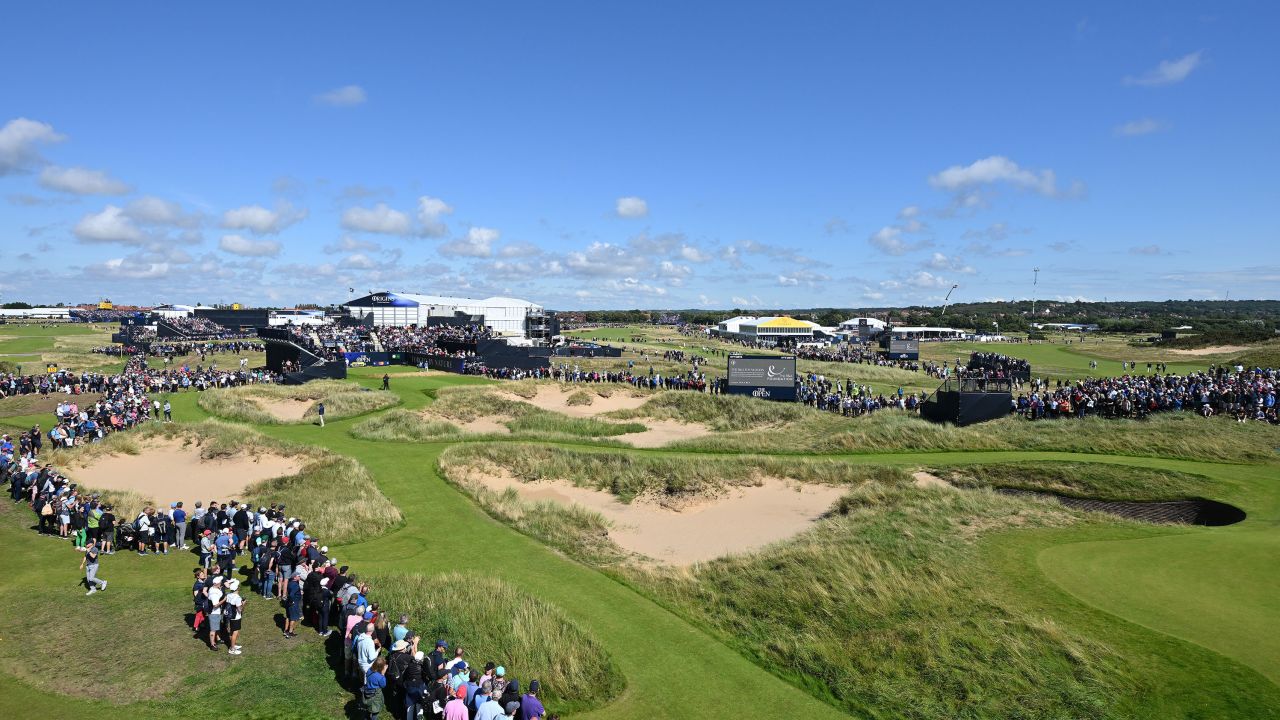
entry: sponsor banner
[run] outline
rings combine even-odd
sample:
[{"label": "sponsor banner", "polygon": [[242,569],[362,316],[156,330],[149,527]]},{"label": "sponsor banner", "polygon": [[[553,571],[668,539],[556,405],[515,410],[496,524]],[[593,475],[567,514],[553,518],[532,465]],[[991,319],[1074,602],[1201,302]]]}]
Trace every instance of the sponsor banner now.
[{"label": "sponsor banner", "polygon": [[385,352],[348,352],[343,354],[347,361],[349,367],[377,366],[385,366],[391,364],[392,354]]},{"label": "sponsor banner", "polygon": [[748,395],[762,399],[795,401],[797,397],[796,357],[792,356],[754,355],[731,354],[728,359],[727,385],[726,390],[729,394]]}]

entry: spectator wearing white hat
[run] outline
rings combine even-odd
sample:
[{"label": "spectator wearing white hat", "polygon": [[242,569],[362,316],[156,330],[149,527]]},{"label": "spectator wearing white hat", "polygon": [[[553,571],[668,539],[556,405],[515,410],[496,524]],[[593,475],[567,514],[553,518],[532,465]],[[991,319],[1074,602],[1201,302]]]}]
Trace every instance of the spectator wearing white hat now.
[{"label": "spectator wearing white hat", "polygon": [[237,579],[232,579],[226,583],[227,593],[223,600],[223,607],[224,621],[228,634],[229,655],[240,655],[242,651],[241,647],[238,643],[244,608],[246,601],[238,592],[241,582]]}]

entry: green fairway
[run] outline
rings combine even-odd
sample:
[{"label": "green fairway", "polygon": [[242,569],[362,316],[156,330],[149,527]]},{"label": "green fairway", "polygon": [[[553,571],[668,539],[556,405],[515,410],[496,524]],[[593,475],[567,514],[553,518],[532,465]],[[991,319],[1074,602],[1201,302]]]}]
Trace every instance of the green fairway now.
[{"label": "green fairway", "polygon": [[[1093,463],[1186,473],[1182,485],[1238,505],[1250,513],[1247,522],[1228,528],[1166,527],[1098,522],[1060,528],[1004,529],[982,536],[954,570],[1010,607],[1025,608],[1028,630],[1043,645],[1090,653],[1087,672],[1069,662],[1042,664],[1043,678],[1019,678],[1027,708],[1075,708],[1094,717],[1276,717],[1280,710],[1280,646],[1269,631],[1280,617],[1274,560],[1280,547],[1280,493],[1274,460],[1244,466],[1161,458],[1023,450],[875,452],[872,444],[815,454],[829,462],[901,470],[1021,463]],[[268,436],[326,448],[359,461],[405,519],[385,534],[332,549],[343,563],[386,584],[449,572],[490,577],[531,595],[593,637],[620,674],[625,689],[605,705],[575,704],[573,718],[720,717],[723,702],[682,702],[676,712],[672,698],[732,698],[735,718],[844,717],[820,682],[796,668],[778,667],[753,650],[680,592],[665,597],[579,562],[493,519],[437,473],[441,452],[466,438],[434,443],[356,439],[350,428],[388,413],[422,410],[446,386],[486,383],[480,379],[391,367],[398,407],[316,425],[259,425]],[[229,717],[336,717],[349,702],[328,668],[321,642],[310,635],[289,646],[272,628],[269,602],[248,611],[244,658],[213,657],[183,631],[192,558],[113,556],[102,567],[112,589],[90,599],[76,588],[78,554],[30,531],[30,511],[6,502],[0,512],[0,578],[0,668],[0,710],[5,716],[186,717],[192,704]],[[160,639],[162,663],[132,661],[130,646],[73,644],[44,660],[26,656],[21,641],[32,621],[45,628],[90,623],[96,618],[116,618]],[[999,693],[999,648],[972,647],[961,623],[945,647],[920,647],[920,661],[980,662],[988,680],[970,689]],[[73,689],[50,674],[64,652],[83,653],[105,669],[87,689]],[[970,697],[957,687],[962,717],[1007,717],[1017,698]],[[175,420],[185,423],[206,419],[195,392],[172,394]],[[648,458],[695,457],[697,453],[596,447],[594,451]],[[997,633],[1005,619],[978,602],[972,628]],[[908,682],[897,667],[866,665],[865,681]],[[484,550],[484,567],[438,551],[441,537],[458,549]],[[355,382],[374,389],[386,367],[352,370]],[[0,418],[0,424],[20,428],[49,418],[42,414]],[[907,507],[899,518],[890,512],[876,538],[913,519]],[[883,705],[857,703],[859,714],[887,718]],[[1074,699],[1065,705],[1053,699],[1061,680]],[[895,592],[929,606],[907,583]],[[729,572],[722,581],[723,588],[747,577]],[[877,696],[892,697],[894,685],[882,683]],[[920,706],[910,716],[940,717]],[[467,627],[458,627],[456,640],[467,643]],[[920,577],[922,589],[944,579]],[[1098,472],[1096,483],[1123,476]],[[279,667],[289,667],[287,682],[277,677]],[[1144,477],[1144,487],[1157,487],[1157,479]],[[850,594],[848,604],[869,604]]]}]

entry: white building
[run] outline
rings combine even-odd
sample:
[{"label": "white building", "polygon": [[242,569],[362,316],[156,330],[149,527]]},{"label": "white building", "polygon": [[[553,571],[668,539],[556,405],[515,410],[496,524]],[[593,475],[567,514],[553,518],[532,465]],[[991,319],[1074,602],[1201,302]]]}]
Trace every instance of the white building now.
[{"label": "white building", "polygon": [[403,293],[379,292],[347,302],[344,306],[352,316],[362,318],[371,314],[375,326],[390,326],[427,325],[431,318],[453,318],[459,313],[470,316],[482,316],[484,324],[492,329],[496,337],[526,338],[531,317],[538,324],[546,315],[541,305],[525,300],[497,296],[483,299]]},{"label": "white building", "polygon": [[809,341],[813,339],[815,331],[822,331],[821,327],[816,323],[784,316],[738,316],[719,323],[716,329],[716,334],[722,337],[763,342],[794,341]]},{"label": "white building", "polygon": [[70,318],[70,308],[48,307],[34,307],[25,309],[0,309],[0,317],[16,319],[57,319],[65,320]]},{"label": "white building", "polygon": [[895,336],[906,336],[918,339],[959,340],[964,339],[968,334],[964,331],[948,327],[916,326],[894,326],[890,332]]}]

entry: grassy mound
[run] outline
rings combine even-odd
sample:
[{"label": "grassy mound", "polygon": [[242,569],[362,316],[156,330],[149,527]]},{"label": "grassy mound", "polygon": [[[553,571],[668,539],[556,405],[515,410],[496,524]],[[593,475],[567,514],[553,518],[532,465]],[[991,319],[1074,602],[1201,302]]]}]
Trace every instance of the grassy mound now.
[{"label": "grassy mound", "polygon": [[602,706],[623,691],[624,678],[595,637],[572,621],[562,610],[496,578],[452,573],[433,577],[394,575],[370,577],[370,586],[378,602],[393,617],[403,612],[410,616],[412,627],[425,638],[444,638],[465,648],[469,661],[481,664],[491,660],[506,667],[507,677],[518,679],[524,689],[532,679],[539,679],[545,703],[561,711],[573,711]]},{"label": "grassy mound", "polygon": [[1214,484],[1207,477],[1182,472],[1095,463],[1006,463],[969,465],[932,471],[958,488],[1006,488],[1046,492],[1075,497],[1125,501],[1160,501],[1207,497],[1214,494]]},{"label": "grassy mound", "polygon": [[718,452],[820,453],[848,453],[920,451],[1032,450],[1175,458],[1238,463],[1280,461],[1274,449],[1280,446],[1280,428],[1260,423],[1239,424],[1224,418],[1206,419],[1190,413],[1163,413],[1144,420],[1117,420],[1097,418],[1034,422],[1012,417],[962,428],[947,424],[936,424],[902,412],[884,411],[853,419],[815,411],[785,428],[707,436],[675,443],[672,449]]},{"label": "grassy mound", "polygon": [[716,495],[728,486],[756,484],[759,477],[770,476],[831,485],[852,485],[870,480],[889,483],[906,483],[910,478],[906,472],[896,468],[859,466],[836,462],[790,458],[706,456],[702,457],[656,454],[636,454],[564,448],[526,443],[475,443],[448,447],[440,457],[440,469],[447,478],[469,470],[499,467],[526,481],[549,479],[565,480],[576,485],[610,492],[626,503],[643,494],[674,496]]},{"label": "grassy mound", "polygon": [[[275,439],[243,426],[214,420],[191,424],[171,424],[151,423],[130,432],[113,434],[101,442],[58,453],[52,462],[63,465],[84,465],[98,457],[115,454],[138,455],[156,441],[175,440],[197,445],[203,458],[210,459],[245,454],[271,453],[303,461],[302,469],[295,475],[261,481],[249,487],[244,497],[237,499],[256,506],[282,501],[288,505],[290,514],[305,520],[311,533],[333,542],[354,542],[376,536],[401,522],[401,512],[380,490],[364,466],[352,458],[325,450]],[[115,505],[119,517],[126,518],[154,502],[133,492],[104,491],[102,495]]]},{"label": "grassy mound", "polygon": [[639,408],[628,410],[620,410],[609,413],[607,417],[669,419],[684,422],[705,424],[717,431],[745,430],[778,425],[798,421],[813,416],[813,409],[794,403],[770,403],[743,396],[717,395],[689,392],[666,392],[655,396]]},{"label": "grassy mound", "polygon": [[[395,405],[399,402],[398,396],[389,392],[369,390],[348,382],[333,380],[321,380],[299,385],[253,385],[201,393],[197,404],[208,412],[223,418],[263,425],[309,423],[317,419],[315,402],[324,402],[327,420],[337,420],[371,412]],[[270,401],[313,401],[301,420],[284,420],[271,413],[255,402],[255,398]]]},{"label": "grassy mound", "polygon": [[[574,418],[507,397],[490,387],[460,387],[441,390],[431,407],[432,413],[454,420],[465,423],[485,417],[498,417],[507,418],[504,424],[514,433],[556,435],[578,437],[607,437],[646,431],[646,427],[639,423],[608,422],[589,418]],[[509,387],[503,385],[502,390],[524,397],[532,397],[537,391],[537,385],[530,383],[514,383]],[[421,435],[426,431],[413,431]]]},{"label": "grassy mound", "polygon": [[629,568],[630,577],[668,604],[711,629],[761,665],[798,680],[853,714],[888,718],[1097,717],[1132,688],[1130,680],[1115,668],[1117,658],[1102,644],[1071,636],[1051,621],[985,588],[972,548],[975,537],[1007,528],[1057,526],[1073,522],[1073,515],[1058,508],[986,492],[963,492],[869,485],[850,492],[845,515],[829,518],[810,532],[754,555],[725,558],[697,566],[692,573]]}]

